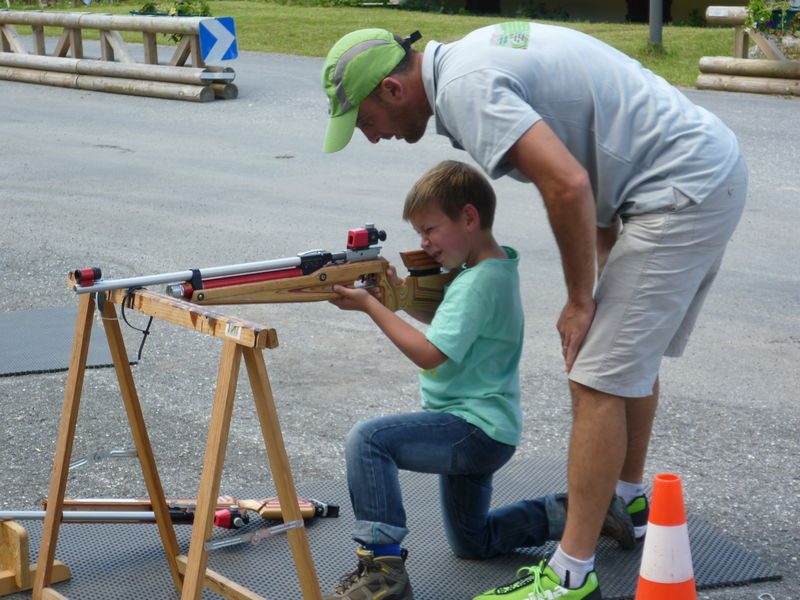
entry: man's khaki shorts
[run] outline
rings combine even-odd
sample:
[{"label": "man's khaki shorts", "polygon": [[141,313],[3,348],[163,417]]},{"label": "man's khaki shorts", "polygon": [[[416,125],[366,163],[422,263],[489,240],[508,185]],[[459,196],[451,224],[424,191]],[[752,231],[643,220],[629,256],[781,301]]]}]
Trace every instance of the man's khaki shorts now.
[{"label": "man's khaki shorts", "polygon": [[595,292],[596,314],[569,376],[571,380],[606,393],[626,397],[642,397],[651,395],[663,356],[677,357],[682,355],[701,308],[719,268],[728,242],[742,214],[747,190],[747,168],[741,158],[724,184],[701,203],[695,203],[675,189],[675,204],[662,212],[632,216],[624,220],[622,232],[611,252]]}]

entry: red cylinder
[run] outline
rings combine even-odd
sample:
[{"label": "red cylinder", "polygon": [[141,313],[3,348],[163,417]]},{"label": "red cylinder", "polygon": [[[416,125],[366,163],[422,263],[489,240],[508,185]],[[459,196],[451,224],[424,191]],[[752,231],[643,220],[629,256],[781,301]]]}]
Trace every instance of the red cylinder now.
[{"label": "red cylinder", "polygon": [[82,285],[90,285],[94,281],[101,278],[102,274],[100,268],[96,267],[90,268],[78,269],[73,272],[74,279]]}]

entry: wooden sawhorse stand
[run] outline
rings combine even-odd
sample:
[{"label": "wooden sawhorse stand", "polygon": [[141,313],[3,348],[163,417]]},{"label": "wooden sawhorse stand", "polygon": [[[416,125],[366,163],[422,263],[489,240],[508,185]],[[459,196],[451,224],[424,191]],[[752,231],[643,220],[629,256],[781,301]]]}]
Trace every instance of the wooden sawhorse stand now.
[{"label": "wooden sawhorse stand", "polygon": [[[206,587],[225,598],[236,600],[263,600],[261,596],[208,569],[205,544],[210,538],[224,461],[241,358],[244,357],[270,465],[285,523],[299,524],[287,531],[303,598],[307,600],[323,600],[300,510],[263,356],[263,348],[275,348],[278,344],[276,332],[255,323],[216,313],[191,303],[141,288],[128,294],[123,289],[101,293],[104,325],[132,435],[173,581],[183,600],[198,600]],[[114,305],[124,303],[127,308],[224,340],[190,542],[188,557],[180,553],[142,413]],[[95,304],[93,294],[80,295],[72,353],[60,423],[46,513],[33,589],[33,600],[66,600],[51,587],[54,559],[85,371]]]}]

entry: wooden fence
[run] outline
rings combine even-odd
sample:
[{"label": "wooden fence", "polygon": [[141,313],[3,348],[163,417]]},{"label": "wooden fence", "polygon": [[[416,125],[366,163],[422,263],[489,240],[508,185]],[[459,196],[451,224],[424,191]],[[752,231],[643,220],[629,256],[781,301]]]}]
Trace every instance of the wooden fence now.
[{"label": "wooden fence", "polygon": [[[232,68],[206,66],[201,53],[200,36],[201,23],[214,20],[204,17],[132,16],[89,13],[66,13],[0,10],[0,79],[101,91],[205,102],[218,98],[232,99],[238,96],[238,90],[232,82],[236,76]],[[159,64],[157,34],[180,36],[180,40],[167,64]],[[137,32],[143,35],[144,61],[138,63],[119,32]],[[89,58],[84,55],[83,34],[86,29],[98,31],[100,43],[100,58]],[[46,48],[45,27],[54,27],[63,29],[50,54]],[[28,50],[16,30],[16,26],[29,26],[32,32],[32,50]]]}]

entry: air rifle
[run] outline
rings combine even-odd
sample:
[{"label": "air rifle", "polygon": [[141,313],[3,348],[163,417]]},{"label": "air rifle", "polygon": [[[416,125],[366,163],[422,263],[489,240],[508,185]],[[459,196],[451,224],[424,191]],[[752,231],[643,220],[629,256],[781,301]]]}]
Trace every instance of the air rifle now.
[{"label": "air rifle", "polygon": [[100,268],[77,269],[69,274],[69,283],[78,294],[137,288],[165,284],[167,295],[203,305],[303,302],[328,300],[336,296],[332,289],[334,285],[350,287],[380,287],[382,302],[392,310],[416,310],[435,311],[443,296],[443,286],[455,277],[458,271],[445,271],[423,251],[400,252],[401,258],[411,274],[399,285],[394,285],[387,276],[388,261],[381,257],[379,242],[386,240],[386,233],[370,223],[364,227],[348,231],[346,249],[338,252],[312,250],[287,258],[121,279],[103,279]]},{"label": "air rifle", "polygon": [[[151,501],[144,499],[93,498],[95,499],[64,499],[61,522],[76,523],[145,523],[156,522]],[[251,513],[255,513],[265,520],[278,522],[284,518],[279,501],[276,497],[261,499],[236,499],[230,496],[220,496],[217,501],[213,524],[217,527],[229,529],[238,529],[249,523]],[[337,518],[339,513],[338,505],[329,504],[319,500],[297,497],[301,516],[307,520],[318,518]],[[193,524],[196,508],[196,501],[192,499],[167,499],[166,502],[172,524]],[[45,511],[0,511],[0,520],[42,520],[45,515]],[[47,504],[46,500],[41,503],[46,510]]]}]

